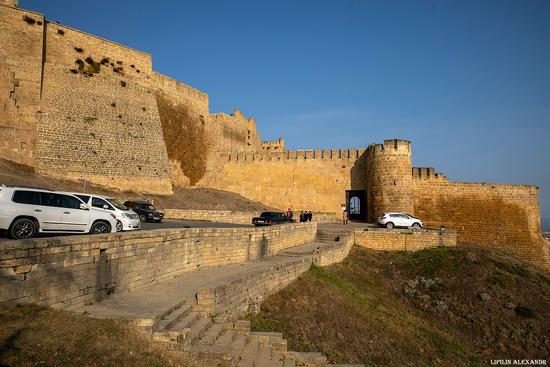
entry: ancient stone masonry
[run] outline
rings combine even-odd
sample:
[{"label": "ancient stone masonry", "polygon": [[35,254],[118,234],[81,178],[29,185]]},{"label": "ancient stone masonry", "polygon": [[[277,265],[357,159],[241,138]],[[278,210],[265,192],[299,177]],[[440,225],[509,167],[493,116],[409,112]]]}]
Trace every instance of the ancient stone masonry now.
[{"label": "ancient stone masonry", "polygon": [[267,141],[262,141],[261,145],[261,149],[264,151],[273,152],[280,152],[285,151],[285,147],[284,138],[283,139],[282,137],[277,140]]},{"label": "ancient stone masonry", "polygon": [[174,185],[214,188],[238,193],[247,198],[284,210],[288,208],[326,213],[327,218],[341,218],[343,206],[353,219],[375,221],[383,212],[394,211],[407,212],[421,217],[428,226],[446,226],[458,229],[458,240],[501,248],[545,268],[550,264],[550,249],[542,244],[537,186],[455,183],[432,168],[412,167],[412,147],[410,141],[394,139],[362,149],[314,150],[286,150],[284,139],[262,142],[255,120],[237,109],[231,114],[209,112],[209,98],[207,94],[153,70],[151,55],[63,25],[48,22],[41,14],[19,9],[17,0],[0,0],[0,153],[3,158],[33,167],[40,174],[74,180],[85,179],[114,189],[170,195]]}]

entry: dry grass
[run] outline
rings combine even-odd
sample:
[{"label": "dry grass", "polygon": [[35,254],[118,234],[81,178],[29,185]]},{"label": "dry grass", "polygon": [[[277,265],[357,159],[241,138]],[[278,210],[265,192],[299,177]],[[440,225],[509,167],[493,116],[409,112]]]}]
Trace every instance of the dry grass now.
[{"label": "dry grass", "polygon": [[[239,210],[261,211],[270,208],[263,204],[254,202],[234,193],[211,189],[195,188],[174,188],[174,195],[170,196],[150,195],[144,195],[133,192],[124,192],[111,190],[100,186],[88,186],[85,191],[114,197],[120,199],[121,201],[139,199],[148,200],[153,200],[156,206],[161,209],[171,208],[190,209]],[[27,166],[16,164],[6,160],[0,159],[0,184],[10,184],[28,186],[41,187],[64,191],[82,192],[84,189],[83,185],[77,182],[54,179],[36,174],[32,168]]]},{"label": "dry grass", "polygon": [[139,367],[184,366],[182,360],[176,356],[164,354],[146,339],[134,331],[112,321],[94,319],[82,315],[30,305],[17,305],[3,304],[0,309],[0,366],[134,366]]},{"label": "dry grass", "polygon": [[[348,362],[379,366],[465,366],[488,365],[490,359],[507,358],[548,358],[550,347],[550,278],[547,274],[508,256],[480,249],[459,247],[433,249],[412,253],[397,252],[387,253],[354,248],[351,254],[343,263],[324,268],[314,267],[287,288],[266,300],[259,315],[250,317],[255,330],[282,331],[289,342],[289,348],[301,351],[320,351],[325,353],[334,364]],[[485,301],[479,296],[485,292],[491,298]]]}]

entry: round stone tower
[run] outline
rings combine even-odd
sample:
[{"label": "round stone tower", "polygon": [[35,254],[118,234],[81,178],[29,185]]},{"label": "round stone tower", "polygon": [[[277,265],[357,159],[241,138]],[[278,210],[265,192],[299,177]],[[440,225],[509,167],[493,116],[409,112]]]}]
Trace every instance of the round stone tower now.
[{"label": "round stone tower", "polygon": [[18,0],[0,0],[0,5],[4,5],[12,7],[18,7]]},{"label": "round stone tower", "polygon": [[413,214],[414,208],[412,181],[412,172],[411,145],[410,141],[393,139],[391,140],[385,140],[383,144],[373,144],[368,147],[366,155],[367,177],[367,198],[368,220],[371,222],[376,222],[377,218],[385,212],[395,211]]}]

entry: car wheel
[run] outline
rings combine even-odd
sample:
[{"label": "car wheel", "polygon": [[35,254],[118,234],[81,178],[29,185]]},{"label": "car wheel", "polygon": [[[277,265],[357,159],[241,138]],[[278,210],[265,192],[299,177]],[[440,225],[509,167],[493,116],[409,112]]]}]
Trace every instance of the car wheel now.
[{"label": "car wheel", "polygon": [[90,234],[101,234],[110,233],[111,231],[110,225],[107,223],[102,221],[98,221],[94,223],[90,229]]},{"label": "car wheel", "polygon": [[123,225],[121,221],[119,220],[117,220],[116,227],[116,231],[119,232],[123,231]]},{"label": "car wheel", "polygon": [[158,220],[154,222],[158,223],[161,223],[163,221],[161,220]]},{"label": "car wheel", "polygon": [[37,231],[37,225],[33,220],[25,218],[21,218],[14,221],[10,227],[9,232],[10,237],[14,239],[27,239],[31,238],[35,236]]},{"label": "car wheel", "polygon": [[415,223],[411,226],[415,229],[420,229],[421,227],[419,223]]},{"label": "car wheel", "polygon": [[386,227],[387,229],[391,229],[394,228],[394,224],[392,222],[388,222],[387,224],[386,222]]},{"label": "car wheel", "polygon": [[142,214],[142,215],[139,216],[140,222],[144,223],[145,222],[147,221],[147,217],[146,216]]}]

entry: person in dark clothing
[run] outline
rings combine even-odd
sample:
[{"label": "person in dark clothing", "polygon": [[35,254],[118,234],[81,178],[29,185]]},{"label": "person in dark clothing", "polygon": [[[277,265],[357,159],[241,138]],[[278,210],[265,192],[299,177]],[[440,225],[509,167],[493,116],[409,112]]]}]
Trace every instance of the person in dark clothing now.
[{"label": "person in dark clothing", "polygon": [[310,211],[309,210],[308,217],[308,221],[312,222],[310,221],[312,221],[313,213]]},{"label": "person in dark clothing", "polygon": [[287,216],[290,220],[291,219],[293,218],[293,213],[291,209],[289,208],[288,207]]},{"label": "person in dark clothing", "polygon": [[304,213],[302,210],[300,213],[299,219],[300,217],[300,222],[304,222]]}]

